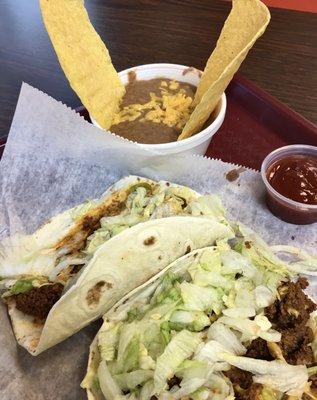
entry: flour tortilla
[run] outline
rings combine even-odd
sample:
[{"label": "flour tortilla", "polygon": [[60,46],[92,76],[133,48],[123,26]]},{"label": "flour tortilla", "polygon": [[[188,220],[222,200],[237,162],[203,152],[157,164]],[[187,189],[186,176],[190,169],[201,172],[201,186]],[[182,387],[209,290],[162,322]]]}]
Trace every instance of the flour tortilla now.
[{"label": "flour tortilla", "polygon": [[[154,220],[139,224],[125,231],[109,240],[96,251],[93,258],[81,274],[77,281],[53,307],[48,315],[44,325],[34,323],[34,319],[17,310],[13,303],[8,305],[14,332],[18,342],[32,354],[36,355],[62,341],[105,313],[119,300],[134,289],[147,281],[174,261],[190,251],[214,244],[217,239],[232,238],[234,234],[231,228],[210,218],[188,217],[172,217]],[[91,295],[96,289],[97,293],[91,302]],[[100,290],[100,282],[104,283]]]},{"label": "flour tortilla", "polygon": [[[146,184],[153,185],[158,184],[182,189],[184,187],[171,183],[153,181],[149,179],[136,176],[129,176],[119,181],[106,191],[100,199],[95,201],[92,206],[85,211],[80,213],[79,217],[74,219],[74,214],[76,207],[57,215],[32,235],[27,235],[7,238],[0,245],[0,274],[1,278],[15,279],[22,276],[48,276],[53,271],[60,256],[82,248],[89,234],[85,229],[85,221],[89,220],[98,221],[119,202],[127,200],[131,186],[138,184]],[[73,298],[79,295],[78,290],[72,295],[74,288],[69,284],[65,290],[66,292],[56,305],[56,311],[51,311],[43,327],[43,322],[35,321],[34,317],[27,315],[16,309],[14,297],[7,297],[8,309],[14,332],[20,344],[33,354],[37,354],[74,333],[99,316],[99,309],[90,313],[90,308],[88,311],[89,317],[85,315],[78,325],[78,318],[73,319],[70,306],[79,307],[82,303],[77,303]],[[84,281],[82,280],[90,266],[96,264],[93,258],[89,264],[84,266],[81,271],[76,277],[78,281],[76,287],[83,286],[83,291],[91,289],[97,281],[103,281],[101,274],[102,266],[97,266],[97,276],[91,277],[90,273]],[[124,241],[114,237],[106,248],[112,254],[112,245],[117,246],[116,250],[122,250],[122,257],[125,257],[124,248]],[[60,309],[65,313],[65,317],[69,322],[63,322],[60,331],[56,330],[55,317],[58,321]],[[198,193],[186,187],[193,199],[200,197]],[[167,221],[160,224],[167,230],[172,228]],[[90,295],[93,301],[99,293],[91,291]],[[134,250],[133,257],[135,257],[137,246],[133,244],[131,238],[131,245]],[[158,264],[160,269],[166,260],[162,256],[162,263]],[[180,223],[180,234],[186,235]],[[130,260],[125,258],[126,263],[129,264]],[[106,290],[106,284],[100,290]],[[54,336],[50,337],[50,332],[54,332]],[[64,298],[69,299],[64,304]],[[143,277],[137,276],[141,281]],[[107,259],[110,259],[108,254],[106,254]],[[42,334],[43,338],[39,343]],[[182,243],[186,240],[182,238]],[[92,271],[96,270],[93,266]],[[100,305],[100,309],[104,306]]]}]

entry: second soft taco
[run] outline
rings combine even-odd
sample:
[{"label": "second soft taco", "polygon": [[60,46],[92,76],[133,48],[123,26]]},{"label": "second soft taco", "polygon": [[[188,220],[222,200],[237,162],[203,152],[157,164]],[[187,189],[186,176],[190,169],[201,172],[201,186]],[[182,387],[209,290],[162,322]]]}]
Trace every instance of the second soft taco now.
[{"label": "second soft taco", "polygon": [[295,399],[313,398],[312,389],[316,368],[317,355],[316,350],[316,305],[303,291],[308,284],[306,279],[300,278],[295,282],[297,266],[283,261],[258,237],[241,226],[234,241],[219,241],[216,246],[194,251],[177,260],[144,285],[129,294],[104,316],[104,323],[91,346],[87,375],[82,384],[91,400],[190,400],[279,399],[289,396]]}]

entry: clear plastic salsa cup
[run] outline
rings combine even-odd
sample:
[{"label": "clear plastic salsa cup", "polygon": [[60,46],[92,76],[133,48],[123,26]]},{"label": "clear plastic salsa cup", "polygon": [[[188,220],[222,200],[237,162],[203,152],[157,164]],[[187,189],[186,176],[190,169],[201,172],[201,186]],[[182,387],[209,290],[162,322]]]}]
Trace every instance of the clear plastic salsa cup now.
[{"label": "clear plastic salsa cup", "polygon": [[284,196],[274,189],[267,178],[267,174],[273,164],[277,161],[285,158],[286,157],[300,155],[317,157],[317,146],[303,145],[299,144],[297,145],[290,145],[279,148],[267,155],[262,164],[261,171],[261,175],[266,188],[266,202],[269,209],[273,214],[283,220],[283,221],[299,225],[309,224],[317,222],[317,205],[298,202]]}]

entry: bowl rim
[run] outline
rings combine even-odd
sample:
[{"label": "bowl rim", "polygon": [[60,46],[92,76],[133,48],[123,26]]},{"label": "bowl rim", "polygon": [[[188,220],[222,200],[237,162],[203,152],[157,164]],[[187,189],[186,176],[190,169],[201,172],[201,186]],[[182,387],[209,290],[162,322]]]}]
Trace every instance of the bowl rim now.
[{"label": "bowl rim", "polygon": [[[188,138],[177,141],[170,142],[166,143],[152,144],[140,143],[128,140],[131,142],[139,145],[139,146],[154,150],[163,150],[181,146],[188,147],[193,147],[190,145],[197,145],[196,141],[201,142],[204,137],[209,135],[211,129],[219,124],[218,129],[212,134],[215,134],[220,128],[225,117],[227,106],[227,102],[226,95],[227,94],[223,93],[217,105],[220,103],[219,111],[216,117],[211,124],[201,131],[195,134]],[[126,75],[137,68],[139,70],[144,70],[160,68],[168,68],[178,70],[183,69],[193,68],[188,66],[180,64],[166,63],[153,63],[149,64],[144,64],[128,68],[117,73],[119,76]],[[92,123],[99,128],[104,130],[91,116],[90,118]],[[194,68],[193,73],[202,73],[202,71],[198,69]],[[109,132],[114,135],[120,137],[120,136],[110,131]]]},{"label": "bowl rim", "polygon": [[[264,159],[261,166],[261,176],[264,183],[268,192],[272,193],[276,197],[283,202],[293,207],[305,209],[306,211],[311,210],[317,210],[317,205],[298,202],[287,197],[278,192],[269,182],[267,178],[266,173],[268,169],[273,163],[279,159],[283,158],[283,155],[286,151],[286,155],[303,155],[310,154],[315,152],[317,157],[317,147],[312,145],[297,144],[293,144],[280,147],[274,150],[267,155]],[[278,155],[278,154],[281,154],[281,158],[272,159]],[[311,153],[304,151],[306,150],[311,151]]]}]

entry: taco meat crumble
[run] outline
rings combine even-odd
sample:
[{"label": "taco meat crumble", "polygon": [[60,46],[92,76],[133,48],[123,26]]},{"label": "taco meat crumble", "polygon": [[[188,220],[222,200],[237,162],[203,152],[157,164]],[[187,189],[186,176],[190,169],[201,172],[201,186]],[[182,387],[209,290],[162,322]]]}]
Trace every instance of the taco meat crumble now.
[{"label": "taco meat crumble", "polygon": [[264,339],[260,338],[256,338],[258,339],[253,340],[247,350],[246,357],[260,359],[268,361],[272,361],[274,358],[271,354],[267,345],[267,343]]},{"label": "taco meat crumble", "polygon": [[296,283],[288,282],[280,286],[279,289],[281,300],[277,301],[266,309],[265,313],[275,329],[282,333],[282,339],[280,345],[284,358],[289,364],[296,365],[304,364],[311,365],[314,361],[313,353],[310,344],[313,338],[313,332],[307,325],[310,315],[317,308],[316,304],[302,291],[308,286],[307,278],[299,278]]},{"label": "taco meat crumble", "polygon": [[[294,365],[311,365],[315,362],[312,350],[310,345],[313,339],[313,332],[307,325],[311,313],[316,310],[317,306],[303,291],[308,285],[307,278],[299,278],[296,283],[289,281],[281,285],[278,290],[280,295],[280,300],[276,300],[273,304],[265,309],[265,314],[272,324],[274,328],[282,334],[281,342],[276,344],[281,348],[283,356],[288,363]],[[233,384],[236,398],[239,400],[253,400],[257,398],[262,385],[253,383],[251,372],[244,371],[232,366],[232,368],[224,374],[230,379]],[[246,357],[270,361],[274,360],[265,340],[258,338],[251,342],[247,350]],[[317,388],[317,375],[310,378],[311,384],[311,388]]]},{"label": "taco meat crumble", "polygon": [[16,308],[24,313],[41,319],[45,319],[53,306],[60,298],[64,287],[61,283],[56,283],[52,284],[48,284],[38,287],[33,288],[27,292],[18,294],[11,297],[15,298]]}]

